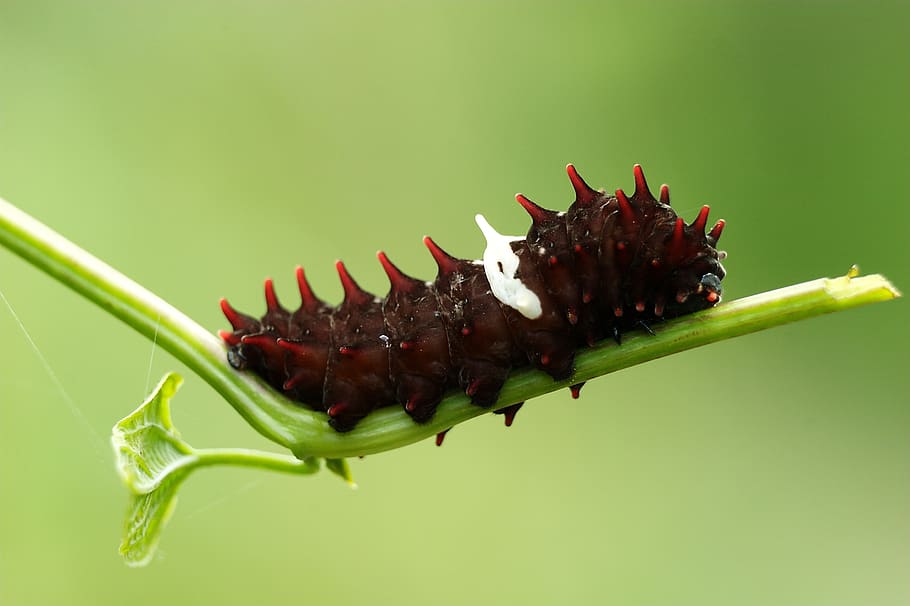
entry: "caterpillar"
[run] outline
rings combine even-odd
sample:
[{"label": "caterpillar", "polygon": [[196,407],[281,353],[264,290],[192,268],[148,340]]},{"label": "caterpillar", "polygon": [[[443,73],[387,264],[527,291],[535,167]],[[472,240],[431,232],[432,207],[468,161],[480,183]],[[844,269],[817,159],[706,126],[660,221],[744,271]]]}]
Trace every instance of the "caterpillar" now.
[{"label": "caterpillar", "polygon": [[[301,267],[295,270],[302,304],[293,312],[280,305],[271,278],[265,281],[266,312],[259,320],[237,311],[223,298],[220,305],[233,330],[219,332],[227,347],[227,359],[235,369],[253,371],[291,399],[327,414],[330,425],[339,432],[349,431],[372,410],[398,403],[418,424],[430,420],[446,392],[458,387],[477,405],[491,408],[511,370],[530,365],[561,381],[571,377],[576,350],[610,337],[620,344],[623,332],[639,328],[651,332],[652,323],[710,307],[721,301],[724,253],[715,248],[726,223],[720,219],[706,234],[709,206],[704,206],[690,225],[671,209],[668,186],[662,185],[657,200],[651,194],[640,165],[634,165],[635,192],[629,197],[621,188],[611,194],[591,188],[570,163],[566,169],[576,197],[567,212],[545,209],[519,193],[515,198],[531,217],[531,226],[525,238],[500,235],[479,213],[475,218],[487,242],[481,261],[455,258],[427,236],[423,240],[438,265],[437,277],[429,283],[404,274],[382,251],[376,254],[391,284],[384,299],[362,290],[340,260],[335,264],[344,290],[343,302],[333,308],[315,295]],[[498,410],[509,426],[521,403]],[[571,387],[577,399],[581,384]]]}]

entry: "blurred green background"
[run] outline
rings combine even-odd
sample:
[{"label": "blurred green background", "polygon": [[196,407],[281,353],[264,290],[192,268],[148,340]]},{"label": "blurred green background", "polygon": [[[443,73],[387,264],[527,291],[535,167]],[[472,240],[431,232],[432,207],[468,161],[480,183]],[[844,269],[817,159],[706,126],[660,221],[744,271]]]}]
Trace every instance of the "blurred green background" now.
[{"label": "blurred green background", "polygon": [[[632,187],[631,164],[642,163],[653,186],[671,183],[675,208],[690,221],[704,202],[726,221],[727,299],[862,266],[910,290],[910,110],[910,11],[906,2],[244,2],[0,2],[0,194],[187,312],[213,331],[226,326],[216,301],[226,295],[242,310],[262,311],[261,279],[272,275],[285,302],[295,305],[294,266],[303,262],[317,291],[331,301],[341,299],[332,261],[342,256],[361,285],[384,293],[387,282],[373,255],[380,247],[411,274],[430,277],[435,269],[419,238],[429,233],[456,255],[479,256],[483,244],[471,216],[481,210],[504,232],[523,233],[529,220],[511,198],[518,189],[544,205],[565,209],[573,197],[562,167],[571,160],[596,187]],[[528,403],[511,430],[487,416],[454,429],[439,450],[430,441],[351,463],[361,488],[354,493],[329,474],[305,478],[231,469],[200,472],[187,483],[156,560],[147,569],[126,569],[116,553],[126,494],[114,473],[108,439],[111,425],[134,408],[166,369],[186,370],[145,339],[4,250],[0,252],[0,286],[75,405],[70,409],[8,310],[0,308],[0,604],[589,604],[889,605],[910,603],[910,379],[907,372],[910,323],[905,300],[818,319],[654,362],[590,383],[577,403],[562,392]],[[202,380],[190,375],[173,406],[177,426],[193,445],[269,447]]]}]

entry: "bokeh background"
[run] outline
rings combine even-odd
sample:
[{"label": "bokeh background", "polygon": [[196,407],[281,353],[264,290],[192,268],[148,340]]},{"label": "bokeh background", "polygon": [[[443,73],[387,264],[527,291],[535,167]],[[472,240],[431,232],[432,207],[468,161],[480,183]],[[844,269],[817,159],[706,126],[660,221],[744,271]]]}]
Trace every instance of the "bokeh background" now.
[{"label": "bokeh background", "polygon": [[[642,163],[652,184],[671,183],[675,207],[689,220],[705,202],[727,221],[728,299],[847,270],[853,262],[910,289],[910,10],[898,1],[428,2],[72,2],[3,0],[0,4],[0,194],[212,328],[226,327],[216,301],[226,295],[243,310],[262,310],[261,279],[272,275],[285,302],[295,303],[293,267],[303,262],[317,291],[332,302],[341,299],[332,261],[342,257],[362,285],[383,293],[388,286],[373,254],[381,248],[411,274],[430,277],[435,267],[419,240],[427,232],[455,254],[477,257],[483,246],[471,216],[482,210],[501,231],[523,233],[529,220],[511,198],[518,189],[544,205],[564,209],[573,197],[562,167],[570,160],[597,187],[632,187],[631,164]],[[187,483],[156,560],[147,569],[127,569],[116,554],[126,494],[114,473],[108,439],[111,425],[134,408],[166,369],[186,370],[150,342],[10,254],[0,250],[0,287],[74,404],[69,407],[9,311],[0,309],[0,604],[424,604],[837,605],[910,603],[910,316],[905,300],[822,318],[686,353],[591,382],[578,402],[562,392],[530,402],[509,431],[500,418],[483,417],[452,430],[441,449],[429,442],[351,462],[361,489],[352,492],[328,473],[311,479],[227,468],[202,471]],[[177,426],[193,445],[269,447],[202,380],[190,375],[173,406]]]}]

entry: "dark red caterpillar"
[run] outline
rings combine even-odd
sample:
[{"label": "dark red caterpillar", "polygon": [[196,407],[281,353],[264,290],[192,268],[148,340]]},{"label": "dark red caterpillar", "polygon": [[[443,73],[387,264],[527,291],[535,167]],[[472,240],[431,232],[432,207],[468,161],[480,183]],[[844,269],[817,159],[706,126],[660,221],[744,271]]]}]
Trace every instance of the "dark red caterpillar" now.
[{"label": "dark red caterpillar", "polygon": [[[704,206],[689,226],[669,207],[669,189],[662,185],[658,201],[651,195],[640,166],[634,166],[635,192],[630,198],[620,189],[613,195],[591,189],[570,164],[566,169],[575,191],[575,201],[566,213],[543,209],[520,194],[515,197],[533,219],[526,239],[499,236],[479,214],[476,219],[489,242],[482,262],[452,258],[427,236],[423,239],[440,268],[434,282],[425,282],[405,275],[381,252],[377,255],[392,285],[384,300],[360,289],[340,261],[336,264],[344,289],[344,301],[334,308],[314,296],[301,268],[296,269],[302,305],[292,313],[279,304],[271,280],[265,280],[266,314],[259,320],[236,311],[223,299],[220,304],[234,331],[220,333],[228,347],[228,360],[235,368],[252,370],[291,398],[328,414],[332,428],[347,432],[374,408],[400,403],[416,422],[427,422],[448,389],[459,387],[479,406],[492,406],[511,370],[529,364],[562,381],[572,374],[576,348],[610,336],[618,342],[622,333],[638,326],[650,331],[650,323],[713,306],[721,299],[722,256],[714,247],[725,225],[721,220],[705,235],[709,206]],[[519,404],[500,410],[510,425]]]}]

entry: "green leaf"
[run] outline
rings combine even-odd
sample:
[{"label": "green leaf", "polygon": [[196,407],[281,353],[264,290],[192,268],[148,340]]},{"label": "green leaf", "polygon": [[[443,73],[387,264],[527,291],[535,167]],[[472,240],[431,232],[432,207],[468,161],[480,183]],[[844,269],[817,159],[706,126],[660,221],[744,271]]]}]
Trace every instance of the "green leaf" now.
[{"label": "green leaf", "polygon": [[162,532],[176,507],[177,490],[182,482],[189,474],[189,470],[181,470],[173,473],[160,482],[156,489],[147,494],[131,494],[129,502],[119,552],[129,566],[139,567],[148,564],[154,555]]},{"label": "green leaf", "polygon": [[135,494],[145,494],[155,489],[168,474],[180,468],[193,465],[196,457],[192,447],[181,439],[171,420],[170,401],[184,380],[176,373],[168,373],[159,383],[147,399],[132,413],[117,423],[113,429],[112,441],[115,452],[117,470],[125,483]]},{"label": "green leaf", "polygon": [[[311,456],[302,460],[290,456],[244,449],[196,449],[182,439],[172,422],[170,412],[170,401],[182,383],[182,379],[177,373],[167,373],[148,398],[132,413],[114,425],[112,439],[118,472],[131,493],[119,552],[130,566],[143,566],[152,559],[164,528],[175,508],[178,489],[193,470],[201,466],[229,465],[271,469],[278,471],[301,474],[313,474],[320,468],[320,459]],[[328,467],[346,480],[349,484],[353,484],[346,462],[342,460],[329,463]]]},{"label": "green leaf", "polygon": [[133,413],[114,425],[112,439],[118,472],[131,493],[122,539],[119,551],[130,566],[141,566],[147,564],[155,552],[162,531],[175,508],[178,488],[199,460],[191,447],[181,439],[171,420],[169,405],[171,399],[184,380],[175,373],[168,373],[161,381],[146,400]]}]

